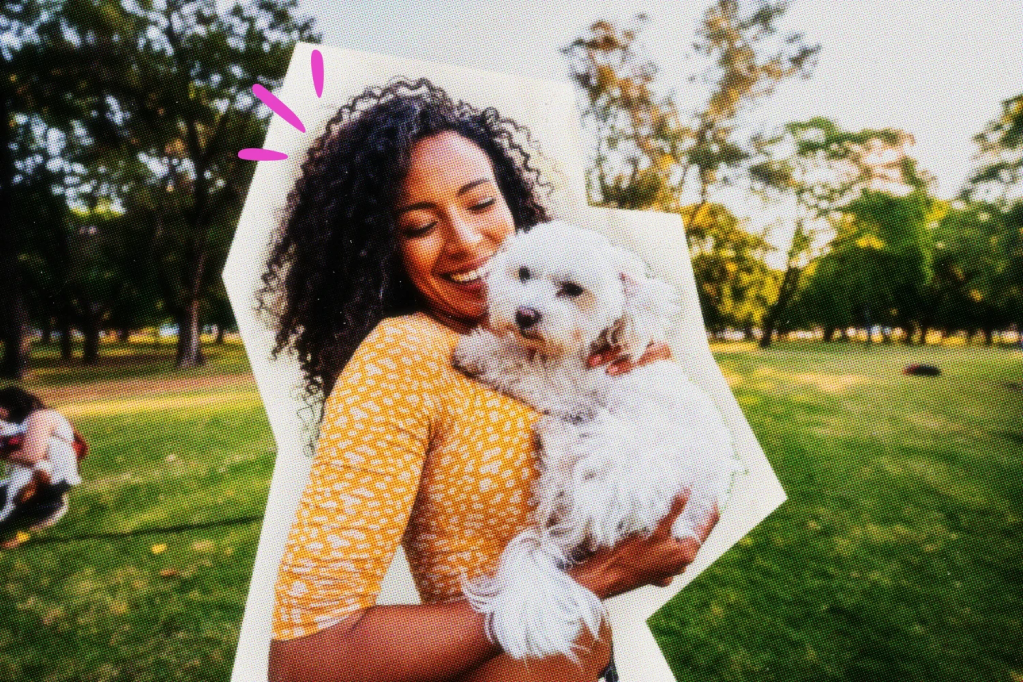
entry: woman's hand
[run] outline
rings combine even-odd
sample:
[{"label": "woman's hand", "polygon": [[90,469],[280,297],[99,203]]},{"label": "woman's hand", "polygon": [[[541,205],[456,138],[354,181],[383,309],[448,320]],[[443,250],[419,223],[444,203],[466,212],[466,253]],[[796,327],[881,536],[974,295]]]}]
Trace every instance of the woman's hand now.
[{"label": "woman's hand", "polygon": [[671,535],[672,524],[684,508],[689,496],[688,491],[676,498],[668,514],[650,536],[635,535],[625,538],[613,548],[599,550],[585,561],[568,571],[580,584],[594,592],[602,600],[647,585],[666,586],[694,560],[700,547],[718,521],[717,509],[698,530],[699,541],[691,537],[675,540]]},{"label": "woman's hand", "polygon": [[654,342],[649,345],[643,355],[634,362],[620,356],[622,352],[620,348],[612,347],[595,352],[588,358],[588,366],[592,368],[608,362],[606,372],[611,376],[628,372],[638,366],[644,365],[655,361],[671,359],[672,353],[667,343],[661,342]]}]

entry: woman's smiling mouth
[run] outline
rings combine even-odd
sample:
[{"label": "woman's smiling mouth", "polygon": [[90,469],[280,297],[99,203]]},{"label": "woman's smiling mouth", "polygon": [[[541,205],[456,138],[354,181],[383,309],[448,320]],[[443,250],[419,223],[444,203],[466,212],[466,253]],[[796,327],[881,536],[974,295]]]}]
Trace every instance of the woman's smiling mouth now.
[{"label": "woman's smiling mouth", "polygon": [[445,273],[441,275],[442,278],[459,285],[472,285],[480,282],[487,275],[487,267],[491,257],[488,257],[481,262],[477,261],[479,264],[470,269],[463,270]]}]

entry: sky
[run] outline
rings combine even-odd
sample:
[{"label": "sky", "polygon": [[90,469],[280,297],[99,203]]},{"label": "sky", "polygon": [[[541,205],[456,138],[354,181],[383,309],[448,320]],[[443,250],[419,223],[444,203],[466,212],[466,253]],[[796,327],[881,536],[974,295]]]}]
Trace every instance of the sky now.
[{"label": "sky", "polygon": [[[846,129],[897,127],[912,134],[916,142],[911,152],[924,168],[937,177],[937,196],[952,198],[968,176],[975,147],[971,138],[1000,112],[1000,102],[1023,91],[1023,3],[1018,0],[972,0],[954,3],[946,0],[848,0],[842,2],[794,0],[780,26],[803,33],[808,41],[821,44],[820,58],[812,79],[788,82],[754,113],[756,122],[769,127],[817,115],[829,116]],[[567,81],[566,63],[559,51],[601,17],[623,23],[639,11],[651,17],[642,35],[647,51],[660,68],[659,79],[684,96],[690,68],[685,55],[707,2],[672,0],[550,0],[504,0],[486,3],[479,0],[424,0],[414,3],[391,0],[299,0],[299,11],[315,18],[325,44],[521,75]]]}]

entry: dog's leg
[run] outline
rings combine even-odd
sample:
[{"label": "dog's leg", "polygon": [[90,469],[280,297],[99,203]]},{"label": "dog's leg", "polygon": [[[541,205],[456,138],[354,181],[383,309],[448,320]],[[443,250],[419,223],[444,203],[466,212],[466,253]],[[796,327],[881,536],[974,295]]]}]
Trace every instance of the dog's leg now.
[{"label": "dog's leg", "polygon": [[596,637],[603,615],[603,607],[596,595],[573,580],[562,568],[567,556],[552,542],[544,539],[535,529],[527,529],[511,540],[502,555],[495,575],[462,585],[465,595],[476,611],[486,616],[488,632],[502,647],[505,653],[516,659],[564,655],[575,660],[574,645],[584,626]]},{"label": "dog's leg", "polygon": [[454,351],[452,358],[453,365],[470,376],[478,378],[486,383],[490,383],[489,379],[501,373],[503,363],[502,359],[506,357],[506,343],[492,332],[482,329],[477,329],[472,333],[460,339]]}]

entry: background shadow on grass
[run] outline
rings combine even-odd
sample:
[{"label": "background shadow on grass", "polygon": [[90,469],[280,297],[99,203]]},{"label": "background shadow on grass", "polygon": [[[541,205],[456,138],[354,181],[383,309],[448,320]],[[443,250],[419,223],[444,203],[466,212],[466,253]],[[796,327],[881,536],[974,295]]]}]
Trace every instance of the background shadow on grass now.
[{"label": "background shadow on grass", "polygon": [[123,538],[172,533],[194,530],[254,523],[262,520],[262,514],[199,523],[182,524],[157,528],[141,529],[119,532],[93,533],[80,534],[72,536],[47,536],[32,539],[30,544],[48,544],[65,543],[83,540]]}]

